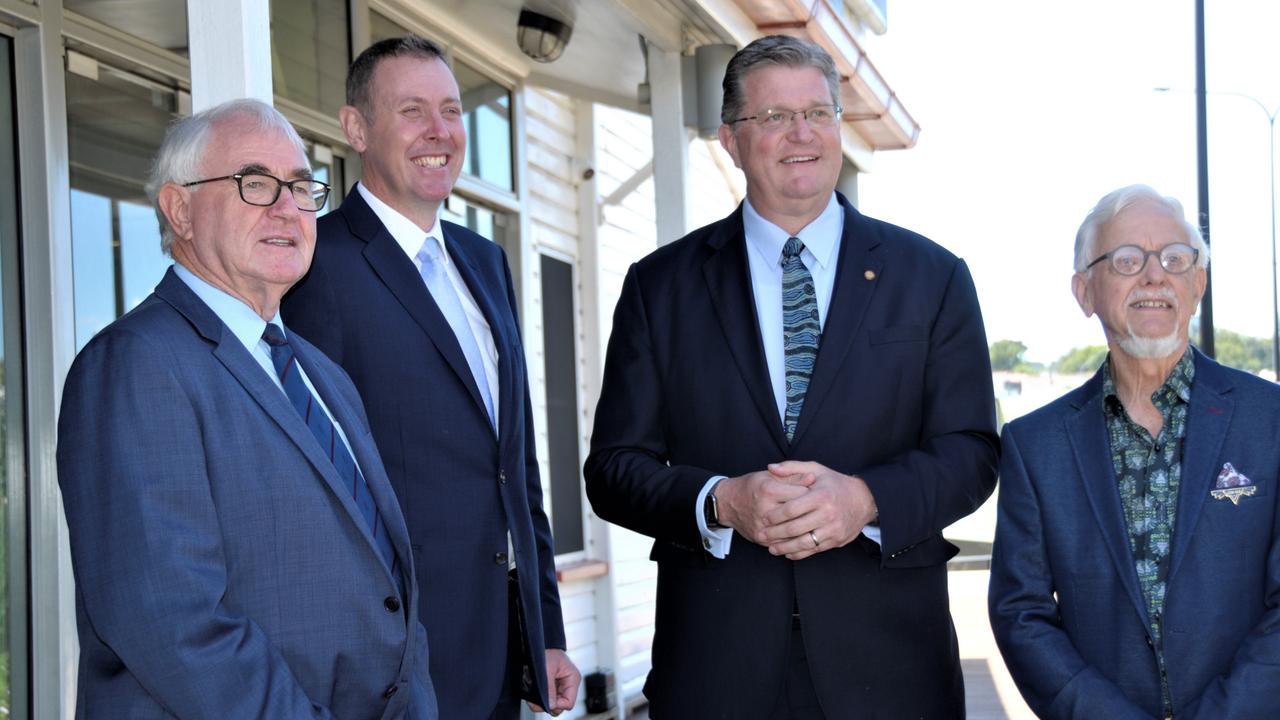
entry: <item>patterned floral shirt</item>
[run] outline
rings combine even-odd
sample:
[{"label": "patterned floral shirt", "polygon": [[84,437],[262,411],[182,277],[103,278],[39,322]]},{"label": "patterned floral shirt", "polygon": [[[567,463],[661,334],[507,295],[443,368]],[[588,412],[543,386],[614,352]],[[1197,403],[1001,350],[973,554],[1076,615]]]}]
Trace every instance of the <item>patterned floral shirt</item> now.
[{"label": "patterned floral shirt", "polygon": [[1152,638],[1160,667],[1165,711],[1170,711],[1170,699],[1163,659],[1162,615],[1186,431],[1187,411],[1194,374],[1193,354],[1189,348],[1175,366],[1163,385],[1151,395],[1152,402],[1164,418],[1159,437],[1152,438],[1148,430],[1130,418],[1117,395],[1109,357],[1104,368],[1104,409],[1119,492],[1140,587],[1146,600]]}]

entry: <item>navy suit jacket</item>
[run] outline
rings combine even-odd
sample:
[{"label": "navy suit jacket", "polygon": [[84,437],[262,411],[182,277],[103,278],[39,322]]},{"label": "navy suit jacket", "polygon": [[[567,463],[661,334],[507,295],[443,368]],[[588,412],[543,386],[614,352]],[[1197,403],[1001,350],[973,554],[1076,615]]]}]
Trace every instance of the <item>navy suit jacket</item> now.
[{"label": "navy suit jacket", "polygon": [[[991,577],[990,607],[993,630],[1011,674],[1034,712],[1046,718],[1151,718],[1160,712],[1160,679],[1148,632],[1147,610],[1138,581],[1118,491],[1103,410],[1102,371],[1081,387],[1046,406],[1004,426],[998,522]],[[1223,366],[1196,352],[1163,618],[1165,659],[1175,718],[1273,719],[1280,716],[1280,518],[1276,484],[1280,457],[1280,386]],[[1210,496],[1225,462],[1255,482],[1256,494],[1233,501]]]},{"label": "navy suit jacket", "polygon": [[529,647],[534,648],[538,693],[546,694],[545,648],[565,648],[550,528],[543,508],[530,401],[512,281],[502,247],[452,223],[442,223],[448,252],[487,320],[498,352],[499,426],[496,437],[463,352],[414,265],[355,188],[340,208],[319,221],[317,252],[310,271],[283,302],[283,317],[349,373],[365,401],[375,438],[407,520],[423,602],[421,613],[431,638],[433,675],[443,718],[485,718],[495,707],[506,668],[508,637],[508,530],[514,549]]},{"label": "navy suit jacket", "polygon": [[[658,562],[657,625],[646,692],[655,718],[766,718],[784,681],[794,605],[800,610],[811,673],[824,708],[858,708],[858,717],[961,717],[964,711],[962,678],[948,605],[945,564],[956,549],[942,538],[940,529],[975,509],[993,490],[998,450],[988,353],[974,286],[963,261],[919,235],[861,215],[841,196],[845,217],[835,285],[813,374],[793,442],[788,443],[772,391],[755,312],[740,208],[732,214],[652,253],[629,269],[615,315],[586,474],[588,496],[600,517],[656,538],[651,557]],[[795,563],[738,535],[727,558],[719,561],[703,551],[695,515],[696,497],[712,475],[735,476],[787,459],[812,460],[865,479],[879,506],[884,551],[865,538]]]},{"label": "navy suit jacket", "polygon": [[[289,401],[231,331],[170,269],[151,297],[98,334],[76,358],[65,386],[60,419],[57,458],[75,573],[80,654],[78,718],[437,718],[435,699],[427,671],[427,638],[416,613],[417,587],[408,576],[406,604],[345,484]],[[291,333],[291,345],[321,398],[346,432],[401,563],[410,568],[409,537],[350,379],[306,341]]]}]

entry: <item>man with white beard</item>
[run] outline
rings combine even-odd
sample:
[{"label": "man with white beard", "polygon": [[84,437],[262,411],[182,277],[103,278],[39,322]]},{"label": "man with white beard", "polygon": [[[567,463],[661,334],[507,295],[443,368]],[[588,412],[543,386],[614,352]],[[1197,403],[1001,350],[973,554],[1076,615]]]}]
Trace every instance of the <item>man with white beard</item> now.
[{"label": "man with white beard", "polygon": [[1276,384],[1221,366],[1188,345],[1188,324],[1205,289],[1208,248],[1177,201],[1138,184],[1107,194],[1089,214],[1077,234],[1072,290],[1086,316],[1098,315],[1110,349],[1105,363],[1086,384],[1050,404],[1004,426],[998,516],[989,601],[993,630],[1010,671],[1031,709],[1044,718],[1276,718],[1280,709],[1280,515],[1275,485],[1280,462],[1280,393]]}]

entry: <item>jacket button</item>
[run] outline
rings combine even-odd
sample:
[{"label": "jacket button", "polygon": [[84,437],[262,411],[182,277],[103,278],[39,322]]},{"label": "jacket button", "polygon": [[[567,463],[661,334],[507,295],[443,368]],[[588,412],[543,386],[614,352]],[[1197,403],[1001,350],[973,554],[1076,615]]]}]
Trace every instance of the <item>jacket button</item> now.
[{"label": "jacket button", "polygon": [[390,698],[395,695],[398,690],[398,684],[392,684],[387,687],[383,694],[385,698]]},{"label": "jacket button", "polygon": [[504,552],[497,552],[494,556],[494,561],[495,565],[506,565],[508,562],[508,554]]},{"label": "jacket button", "polygon": [[401,605],[399,599],[393,596],[388,596],[384,601],[384,607],[390,612],[394,613],[400,611]]},{"label": "jacket button", "polygon": [[1145,640],[1146,643],[1149,648],[1153,648],[1154,646],[1153,640],[1149,637],[1146,637]]},{"label": "jacket button", "polygon": [[498,477],[500,484],[506,484],[506,475],[504,469],[499,469]]}]

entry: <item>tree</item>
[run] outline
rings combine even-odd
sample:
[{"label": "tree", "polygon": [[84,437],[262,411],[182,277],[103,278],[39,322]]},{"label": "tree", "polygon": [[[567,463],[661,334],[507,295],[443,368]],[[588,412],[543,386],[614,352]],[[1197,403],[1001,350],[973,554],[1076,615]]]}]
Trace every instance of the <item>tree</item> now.
[{"label": "tree", "polygon": [[1272,364],[1272,349],[1270,339],[1246,336],[1225,329],[1217,328],[1214,333],[1214,346],[1217,362],[1255,374],[1261,370],[1270,368]]},{"label": "tree", "polygon": [[1082,347],[1074,348],[1066,353],[1053,365],[1056,372],[1069,374],[1078,373],[1092,373],[1100,367],[1108,351],[1106,346],[1098,345],[1093,345]]},{"label": "tree", "polygon": [[1023,356],[1027,348],[1021,341],[1003,339],[995,342],[989,347],[990,360],[993,371],[1012,371],[1025,364]]}]

